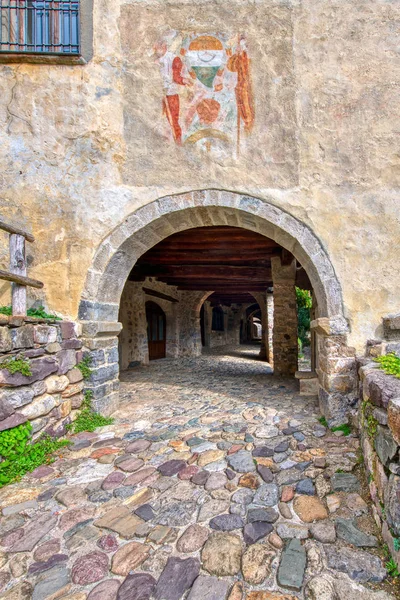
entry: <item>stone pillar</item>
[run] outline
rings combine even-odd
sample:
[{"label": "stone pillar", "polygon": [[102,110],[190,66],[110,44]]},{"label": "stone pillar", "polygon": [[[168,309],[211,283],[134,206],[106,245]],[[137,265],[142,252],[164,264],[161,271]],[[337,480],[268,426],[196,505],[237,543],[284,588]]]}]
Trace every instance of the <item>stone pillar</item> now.
[{"label": "stone pillar", "polygon": [[267,359],[270,365],[273,366],[274,362],[273,334],[274,318],[274,298],[272,293],[267,293],[266,301],[267,309],[267,330],[266,334],[268,339],[268,355]]},{"label": "stone pillar", "polygon": [[283,265],[279,256],[271,258],[273,286],[274,290],[274,328],[273,333],[274,355],[274,370],[275,374],[287,376],[294,376],[298,366],[298,340],[297,306],[295,288],[296,264],[295,258],[289,265]]},{"label": "stone pillar", "polygon": [[92,406],[98,412],[106,416],[111,414],[118,409],[119,397],[119,367],[118,344],[118,336],[122,328],[122,324],[118,322],[100,321],[81,321],[82,329],[82,339],[85,351],[89,352],[92,359],[92,373],[89,379],[85,384],[85,389],[91,390],[93,394]]},{"label": "stone pillar", "polygon": [[317,347],[318,365],[316,370],[319,378],[319,400],[321,412],[326,418],[330,426],[347,423],[349,410],[358,402],[358,385],[356,365],[356,352],[354,348],[347,346],[347,324],[342,317],[335,318],[319,318],[311,322],[311,327],[317,338]]},{"label": "stone pillar", "polygon": [[261,314],[262,333],[261,346],[259,356],[262,360],[268,361],[270,351],[269,330],[268,318],[269,319],[267,304],[267,299],[266,294],[259,292],[250,292],[253,296],[257,302],[260,308]]},{"label": "stone pillar", "polygon": [[200,321],[200,299],[204,294],[201,292],[179,291],[179,298],[179,357],[193,357],[200,356],[202,352]]},{"label": "stone pillar", "polygon": [[127,281],[121,297],[119,320],[122,324],[122,330],[119,338],[120,366],[121,370],[127,369],[131,363],[145,364],[149,363],[146,315],[145,302],[145,295],[142,282],[137,282]]}]

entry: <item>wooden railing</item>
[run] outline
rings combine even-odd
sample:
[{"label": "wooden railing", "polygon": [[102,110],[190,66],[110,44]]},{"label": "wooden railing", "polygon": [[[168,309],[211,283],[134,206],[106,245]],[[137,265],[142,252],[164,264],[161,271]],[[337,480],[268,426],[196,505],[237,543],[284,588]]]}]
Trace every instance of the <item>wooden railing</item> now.
[{"label": "wooden railing", "polygon": [[9,245],[10,267],[9,271],[0,270],[0,279],[12,282],[12,316],[26,316],[27,304],[27,300],[26,286],[43,289],[43,283],[37,280],[27,277],[25,241],[34,242],[34,236],[24,231],[6,223],[0,219],[0,229],[9,233]]}]

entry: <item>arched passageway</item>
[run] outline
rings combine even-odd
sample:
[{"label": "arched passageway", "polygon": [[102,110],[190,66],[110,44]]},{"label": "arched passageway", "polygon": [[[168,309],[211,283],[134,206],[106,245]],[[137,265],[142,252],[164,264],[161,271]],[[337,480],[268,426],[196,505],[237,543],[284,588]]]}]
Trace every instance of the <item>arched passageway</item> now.
[{"label": "arched passageway", "polygon": [[[80,307],[80,315],[89,347],[94,350],[100,345],[114,347],[121,327],[117,323],[121,297],[127,279],[138,259],[168,236],[197,227],[237,227],[254,232],[276,242],[286,251],[285,255],[272,257],[271,262],[275,290],[279,289],[282,305],[275,304],[275,314],[282,318],[275,317],[275,333],[287,325],[287,293],[293,286],[297,263],[303,266],[311,283],[318,306],[316,329],[318,333],[320,397],[322,409],[328,417],[335,418],[344,414],[354,392],[353,355],[346,345],[347,322],[344,317],[340,285],[326,252],[311,230],[281,209],[262,200],[232,193],[208,190],[164,198],[141,208],[124,221],[102,244],[94,258],[92,268],[88,273],[86,285]],[[106,404],[117,402],[119,365],[106,360],[104,365],[99,365],[98,380],[94,374],[93,388],[98,407],[107,410]],[[185,303],[185,326],[196,324],[197,338],[192,343],[202,348],[199,322],[201,306],[211,291],[201,291],[191,290],[190,302]],[[286,348],[283,342],[275,356],[275,365],[289,361],[293,346]],[[281,340],[287,335],[282,331]],[[253,294],[263,293],[260,289]]]}]

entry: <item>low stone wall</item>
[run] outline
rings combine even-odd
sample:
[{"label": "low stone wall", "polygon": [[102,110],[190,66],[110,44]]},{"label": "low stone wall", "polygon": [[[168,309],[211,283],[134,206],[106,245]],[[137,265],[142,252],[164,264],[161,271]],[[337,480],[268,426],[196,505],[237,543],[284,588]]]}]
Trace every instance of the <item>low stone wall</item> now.
[{"label": "low stone wall", "polygon": [[375,519],[382,533],[383,538],[396,562],[400,566],[400,469],[399,456],[400,434],[400,380],[385,374],[373,359],[369,357],[358,361],[360,401],[356,422],[360,434],[362,451],[367,474]]},{"label": "low stone wall", "polygon": [[39,319],[0,316],[0,364],[12,358],[24,358],[29,361],[32,376],[24,376],[19,372],[12,374],[6,368],[0,369],[0,432],[30,420],[35,438],[44,433],[59,437],[66,434],[66,425],[72,422],[83,401],[83,378],[81,372],[76,366],[82,358],[82,343],[80,339],[80,325],[74,322],[62,321],[50,321]]}]

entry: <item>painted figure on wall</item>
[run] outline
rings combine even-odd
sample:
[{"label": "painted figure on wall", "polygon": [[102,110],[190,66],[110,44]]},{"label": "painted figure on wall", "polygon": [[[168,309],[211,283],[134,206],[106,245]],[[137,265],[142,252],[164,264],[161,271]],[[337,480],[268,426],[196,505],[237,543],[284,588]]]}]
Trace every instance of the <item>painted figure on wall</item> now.
[{"label": "painted figure on wall", "polygon": [[239,35],[232,39],[220,34],[200,35],[185,35],[170,31],[155,47],[155,53],[160,67],[165,93],[163,101],[163,111],[167,118],[173,138],[177,144],[196,145],[208,151],[215,150],[225,153],[234,146],[239,154],[241,131],[250,132],[254,122],[255,114],[250,72],[250,62],[244,37]]}]

